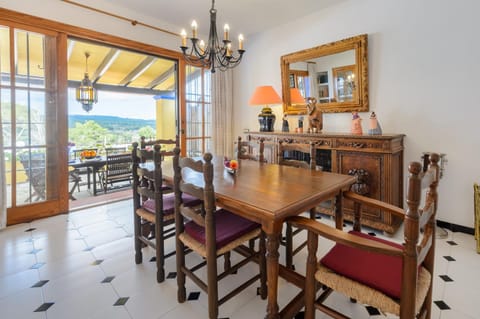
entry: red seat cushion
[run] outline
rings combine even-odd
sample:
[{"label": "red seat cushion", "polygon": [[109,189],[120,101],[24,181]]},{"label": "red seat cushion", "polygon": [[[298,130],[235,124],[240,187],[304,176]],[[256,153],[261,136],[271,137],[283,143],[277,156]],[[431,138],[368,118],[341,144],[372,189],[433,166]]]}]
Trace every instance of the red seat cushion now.
[{"label": "red seat cushion", "polygon": [[[221,209],[215,212],[216,234],[216,244],[218,249],[238,238],[259,227],[260,225],[232,213],[226,210]],[[185,224],[185,232],[200,243],[205,244],[206,240],[205,235],[205,228],[191,221]]]},{"label": "red seat cushion", "polygon": [[[401,289],[402,263],[402,257],[389,256],[377,253],[369,252],[360,249],[349,247],[341,244],[337,244],[319,261],[324,265],[337,273],[376,289],[393,298],[400,299]],[[402,249],[402,245],[355,231],[349,231],[350,234],[380,242],[394,247]]]},{"label": "red seat cushion", "polygon": [[[163,195],[163,211],[164,215],[173,214],[175,206],[174,199],[174,193],[170,193]],[[195,206],[201,204],[201,200],[183,192],[182,197],[184,205],[189,206]],[[146,210],[152,213],[155,213],[155,199],[148,199],[143,203],[142,207]]]}]

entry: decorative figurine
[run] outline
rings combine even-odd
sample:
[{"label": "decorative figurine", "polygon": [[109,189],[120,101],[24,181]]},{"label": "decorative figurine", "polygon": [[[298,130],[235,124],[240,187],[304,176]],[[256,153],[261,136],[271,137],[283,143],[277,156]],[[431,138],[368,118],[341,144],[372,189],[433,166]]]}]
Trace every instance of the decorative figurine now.
[{"label": "decorative figurine", "polygon": [[283,118],[282,127],[282,132],[289,132],[289,124],[287,118],[287,114],[284,114]]},{"label": "decorative figurine", "polygon": [[376,116],[375,112],[372,112],[370,116],[369,125],[368,135],[380,135],[382,134],[382,130],[380,125],[376,117]]},{"label": "decorative figurine", "polygon": [[307,108],[309,123],[309,130],[314,133],[318,132],[322,132],[321,131],[323,127],[323,115],[320,109],[316,107],[317,101],[314,97],[309,97],[305,100],[307,100]]},{"label": "decorative figurine", "polygon": [[351,126],[351,133],[355,135],[361,135],[363,134],[361,122],[363,120],[359,117],[358,112],[353,112],[352,114],[353,116]]}]

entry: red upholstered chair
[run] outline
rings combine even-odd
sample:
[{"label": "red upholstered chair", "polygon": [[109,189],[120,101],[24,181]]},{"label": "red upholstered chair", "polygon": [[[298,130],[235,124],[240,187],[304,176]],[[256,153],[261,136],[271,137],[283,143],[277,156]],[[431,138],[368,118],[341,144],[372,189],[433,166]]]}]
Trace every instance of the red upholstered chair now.
[{"label": "red upholstered chair", "polygon": [[[294,225],[308,230],[308,252],[305,289],[305,318],[313,319],[315,308],[322,311],[335,318],[346,318],[335,309],[323,303],[334,290],[359,302],[376,308],[383,313],[390,313],[398,316],[402,319],[423,318],[430,318],[432,298],[432,278],[434,271],[435,228],[438,197],[437,188],[439,179],[438,154],[431,153],[429,169],[424,174],[421,163],[412,162],[409,167],[408,191],[407,200],[408,210],[404,210],[386,203],[359,195],[349,191],[343,195],[354,202],[354,230],[348,233],[304,217],[292,217],[289,221]],[[361,233],[360,216],[364,206],[376,207],[386,213],[404,218],[404,243],[396,243]],[[316,255],[319,235],[322,240],[333,240],[336,244],[318,261]],[[326,288],[316,297],[316,281]],[[422,199],[422,188],[427,188]]]},{"label": "red upholstered chair", "polygon": [[[266,273],[265,250],[265,237],[260,225],[225,210],[216,208],[215,192],[213,184],[214,174],[211,153],[205,153],[202,160],[195,161],[191,158],[180,158],[180,149],[176,148],[173,162],[174,170],[175,214],[176,225],[178,302],[183,303],[186,299],[185,281],[187,276],[208,294],[209,319],[217,319],[219,306],[236,295],[243,290],[260,279],[260,293],[262,298],[266,298]],[[251,261],[256,261],[259,265],[259,272],[219,299],[218,281],[226,278]],[[187,247],[205,259],[199,265],[187,266],[184,253]],[[203,207],[199,208],[188,207],[182,198],[186,193],[203,200]],[[217,259],[220,255],[225,257],[224,271],[220,273],[217,270]],[[230,254],[233,250],[239,254],[238,262],[234,265],[230,264]],[[207,269],[206,282],[195,271],[206,265]],[[260,239],[257,251],[245,244],[256,238]]]},{"label": "red upholstered chair", "polygon": [[[169,153],[160,151],[161,146],[157,144],[150,150],[138,148],[138,142],[133,143],[132,157],[132,161],[134,222],[135,261],[137,264],[142,263],[142,248],[148,245],[155,249],[156,254],[157,276],[157,282],[163,282],[165,278],[164,264],[165,258],[175,254],[175,250],[168,253],[165,252],[165,240],[175,236],[174,203],[174,195],[171,189],[162,186],[162,159]],[[202,203],[199,200],[190,196],[186,195],[183,198],[186,205],[198,205]]]}]

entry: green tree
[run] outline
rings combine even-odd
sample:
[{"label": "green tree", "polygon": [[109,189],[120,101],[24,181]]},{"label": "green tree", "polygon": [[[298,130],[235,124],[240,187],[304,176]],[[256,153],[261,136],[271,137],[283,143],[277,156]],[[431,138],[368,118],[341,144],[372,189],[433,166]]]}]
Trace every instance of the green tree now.
[{"label": "green tree", "polygon": [[94,121],[90,120],[83,123],[76,123],[74,127],[69,129],[69,140],[75,143],[77,149],[84,148],[92,148],[97,146],[111,143],[111,139],[112,137],[108,130],[100,125]]},{"label": "green tree", "polygon": [[155,130],[150,126],[146,126],[142,127],[138,130],[138,134],[141,138],[141,136],[145,136],[148,139],[154,139],[156,134]]}]

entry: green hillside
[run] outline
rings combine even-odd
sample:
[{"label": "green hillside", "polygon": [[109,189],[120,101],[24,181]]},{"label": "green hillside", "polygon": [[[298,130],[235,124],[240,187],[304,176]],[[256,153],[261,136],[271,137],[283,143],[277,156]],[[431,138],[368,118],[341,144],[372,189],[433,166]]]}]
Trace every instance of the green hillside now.
[{"label": "green hillside", "polygon": [[127,118],[112,116],[88,115],[70,115],[68,118],[68,128],[74,128],[76,123],[84,123],[90,120],[97,122],[101,126],[106,129],[110,131],[117,131],[121,130],[123,131],[138,130],[138,129],[146,126],[150,126],[155,130],[155,120],[149,120],[139,119]]}]

